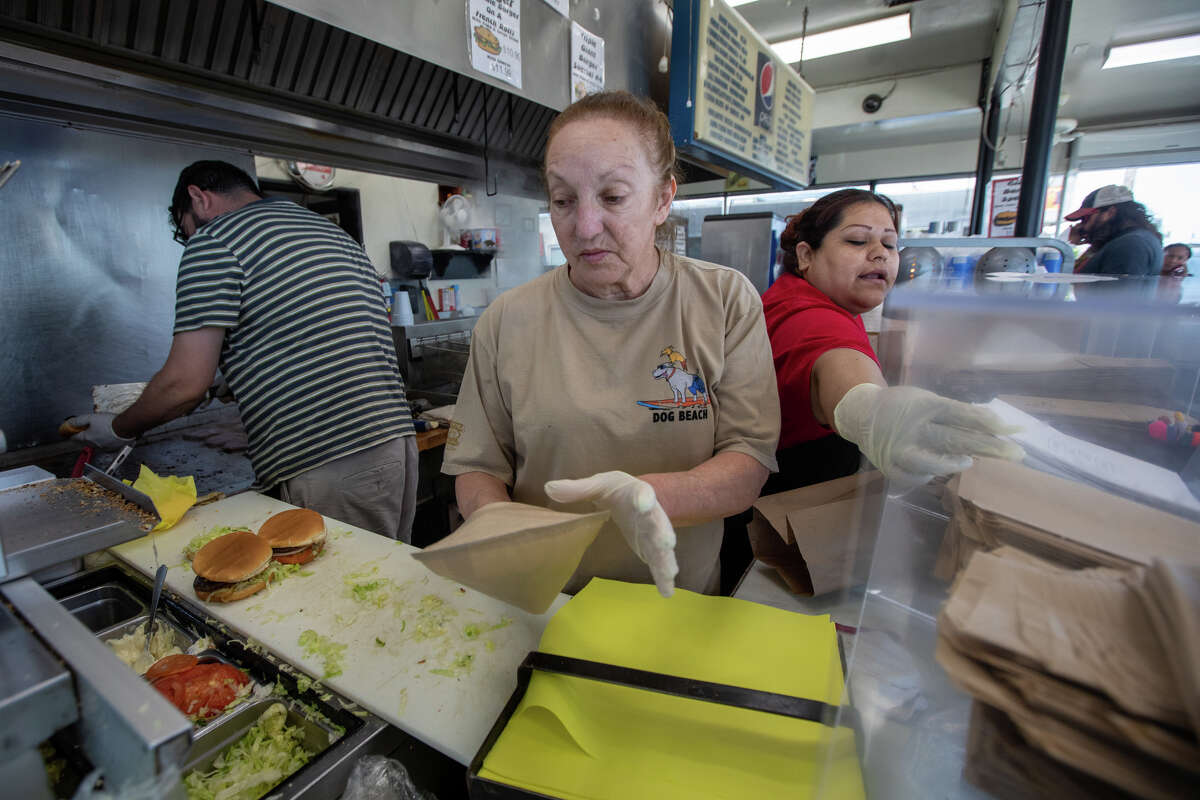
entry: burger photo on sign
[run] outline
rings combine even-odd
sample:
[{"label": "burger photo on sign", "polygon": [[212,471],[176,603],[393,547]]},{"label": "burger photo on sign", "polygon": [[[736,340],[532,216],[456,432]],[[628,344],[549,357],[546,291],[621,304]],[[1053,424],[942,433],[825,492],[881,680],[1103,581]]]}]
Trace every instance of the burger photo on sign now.
[{"label": "burger photo on sign", "polygon": [[258,536],[271,547],[273,560],[282,564],[307,564],[323,552],[327,534],[324,519],[318,512],[307,509],[292,509],[274,515],[266,520],[259,529]]},{"label": "burger photo on sign", "polygon": [[201,601],[223,603],[232,602],[254,594],[266,587],[267,581],[266,571],[272,560],[272,547],[264,540],[250,531],[236,531],[215,538],[197,551],[192,559],[192,568],[196,575],[193,585],[197,598]]},{"label": "burger photo on sign", "polygon": [[481,49],[493,55],[499,55],[502,49],[500,41],[494,32],[485,26],[481,25],[476,25],[473,30],[475,43]]}]

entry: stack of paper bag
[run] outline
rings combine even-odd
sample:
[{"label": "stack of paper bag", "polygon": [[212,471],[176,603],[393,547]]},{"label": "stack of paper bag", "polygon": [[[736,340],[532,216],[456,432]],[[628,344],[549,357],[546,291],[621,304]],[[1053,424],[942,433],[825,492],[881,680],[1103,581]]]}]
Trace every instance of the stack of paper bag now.
[{"label": "stack of paper bag", "polygon": [[1065,800],[1069,798],[1086,798],[1090,800],[1129,800],[1129,793],[1064,764],[1029,746],[1018,729],[1003,711],[976,701],[972,704],[963,775],[972,783],[998,798]]},{"label": "stack of paper bag", "polygon": [[951,518],[934,573],[949,581],[976,551],[1010,546],[1066,567],[1149,565],[1155,558],[1170,562],[1195,560],[1200,548],[1200,524],[1105,492],[1099,489],[1053,476],[1012,462],[980,458],[973,467],[950,481],[942,500]]},{"label": "stack of paper bag", "polygon": [[[1192,796],[1200,776],[1200,558],[1188,564],[1155,561],[1151,567],[1070,569],[1056,566],[1009,547],[990,553],[976,553],[956,581],[938,622],[937,658],[952,680],[980,702],[1005,714],[1019,736],[1010,736],[1004,759],[1033,762],[1042,757],[1088,776],[1139,797],[1172,798]],[[994,754],[976,741],[973,751],[984,760],[975,771],[995,776],[1007,772],[988,760]]]},{"label": "stack of paper bag", "polygon": [[838,590],[861,582],[875,543],[873,520],[877,518],[883,503],[886,483],[881,473],[870,471],[760,498],[753,506],[753,517],[747,529],[755,558],[776,569],[794,593],[805,595],[819,595]]}]

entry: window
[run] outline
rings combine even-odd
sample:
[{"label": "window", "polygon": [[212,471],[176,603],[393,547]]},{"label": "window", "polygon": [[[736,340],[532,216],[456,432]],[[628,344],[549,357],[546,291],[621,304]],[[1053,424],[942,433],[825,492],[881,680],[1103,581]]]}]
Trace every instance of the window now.
[{"label": "window", "polygon": [[[1066,213],[1078,208],[1085,196],[1093,190],[1108,184],[1124,185],[1130,188],[1136,201],[1146,206],[1148,212],[1163,234],[1164,243],[1183,242],[1191,244],[1200,243],[1200,216],[1195,212],[1200,205],[1200,162],[1168,165],[1133,167],[1122,169],[1080,170],[1068,186]],[[1065,221],[1060,234],[1064,235],[1070,223]]]},{"label": "window", "polygon": [[975,182],[973,177],[959,178],[888,182],[879,182],[876,186],[876,191],[887,196],[894,202],[902,207],[902,237],[910,237],[919,233],[947,236],[964,236],[969,232],[972,200]]}]

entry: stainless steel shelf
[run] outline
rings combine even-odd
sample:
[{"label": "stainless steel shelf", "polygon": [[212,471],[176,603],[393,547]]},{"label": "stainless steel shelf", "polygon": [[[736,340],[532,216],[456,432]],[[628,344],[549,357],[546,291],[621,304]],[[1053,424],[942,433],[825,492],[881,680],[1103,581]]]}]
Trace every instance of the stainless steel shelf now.
[{"label": "stainless steel shelf", "polygon": [[56,479],[0,491],[0,543],[7,573],[3,580],[15,580],[45,567],[71,560],[145,535],[143,518],[138,512],[121,508],[116,502],[85,494],[76,488],[83,479]]}]

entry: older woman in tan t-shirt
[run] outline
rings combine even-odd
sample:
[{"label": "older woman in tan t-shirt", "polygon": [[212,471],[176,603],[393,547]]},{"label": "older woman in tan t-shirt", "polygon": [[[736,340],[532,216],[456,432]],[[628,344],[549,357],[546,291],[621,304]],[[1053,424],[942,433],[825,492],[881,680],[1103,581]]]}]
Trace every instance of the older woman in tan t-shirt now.
[{"label": "older woman in tan t-shirt", "polygon": [[511,500],[569,510],[609,509],[613,517],[587,553],[566,590],[578,590],[593,576],[656,583],[665,596],[674,586],[712,592],[718,584],[722,518],[748,509],[775,465],[779,412],[771,354],[758,295],[741,272],[659,251],[654,245],[655,228],[666,220],[676,189],[675,152],[666,118],[652,103],[621,91],[588,96],[563,111],[551,126],[544,167],[552,222],[567,263],[527,284],[502,294],[477,323],[442,471],[455,476],[459,508],[467,517],[486,504]]}]

